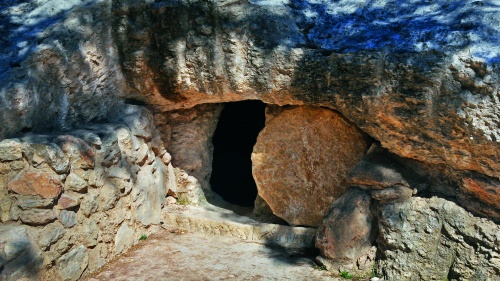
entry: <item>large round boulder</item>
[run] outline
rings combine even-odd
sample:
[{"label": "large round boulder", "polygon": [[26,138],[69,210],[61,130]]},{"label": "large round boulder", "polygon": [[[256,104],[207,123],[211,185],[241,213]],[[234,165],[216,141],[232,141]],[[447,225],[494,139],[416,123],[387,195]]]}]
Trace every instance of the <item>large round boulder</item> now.
[{"label": "large round boulder", "polygon": [[253,173],[257,186],[259,195],[268,203],[274,214],[282,218],[293,225],[317,226],[321,222],[331,203],[345,191],[345,181],[347,176],[366,151],[369,142],[365,135],[357,129],[354,125],[337,113],[331,110],[317,107],[301,106],[286,108],[275,117],[267,115],[268,121],[264,129],[260,132],[252,155]]}]

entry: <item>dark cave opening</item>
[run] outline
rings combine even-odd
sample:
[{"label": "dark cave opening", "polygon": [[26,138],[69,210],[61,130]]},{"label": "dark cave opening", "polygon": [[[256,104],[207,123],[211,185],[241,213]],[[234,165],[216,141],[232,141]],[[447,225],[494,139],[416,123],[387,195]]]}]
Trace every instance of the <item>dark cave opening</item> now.
[{"label": "dark cave opening", "polygon": [[248,207],[253,207],[257,192],[256,184],[252,175],[252,171],[251,154],[259,133],[264,128],[265,122],[265,104],[260,101],[250,101],[226,103],[222,112],[216,128],[212,142],[214,146],[212,170],[211,180],[210,178],[211,189],[223,198],[227,202],[238,205]]}]

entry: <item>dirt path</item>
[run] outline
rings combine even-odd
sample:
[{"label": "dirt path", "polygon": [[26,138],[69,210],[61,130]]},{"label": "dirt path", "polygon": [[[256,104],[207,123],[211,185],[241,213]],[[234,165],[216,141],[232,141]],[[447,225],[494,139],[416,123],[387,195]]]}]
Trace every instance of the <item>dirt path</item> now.
[{"label": "dirt path", "polygon": [[316,269],[311,259],[298,256],[280,249],[272,248],[262,244],[247,242],[228,237],[205,235],[190,233],[181,233],[165,230],[147,239],[117,259],[109,263],[103,268],[85,280],[89,281],[106,280],[184,280],[188,281],[203,280],[250,280],[254,281],[263,280],[342,280],[329,276],[329,272]]}]

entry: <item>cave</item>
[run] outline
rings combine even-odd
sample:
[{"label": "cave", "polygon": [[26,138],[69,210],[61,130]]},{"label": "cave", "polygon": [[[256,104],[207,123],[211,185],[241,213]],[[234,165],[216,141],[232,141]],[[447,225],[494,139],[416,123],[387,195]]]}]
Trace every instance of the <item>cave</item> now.
[{"label": "cave", "polygon": [[219,119],[212,141],[214,148],[213,157],[212,172],[210,180],[211,189],[229,203],[246,207],[253,207],[257,192],[256,184],[252,174],[252,169],[251,154],[259,133],[263,128],[265,124],[265,104],[260,101],[247,100],[246,101],[226,103]]}]

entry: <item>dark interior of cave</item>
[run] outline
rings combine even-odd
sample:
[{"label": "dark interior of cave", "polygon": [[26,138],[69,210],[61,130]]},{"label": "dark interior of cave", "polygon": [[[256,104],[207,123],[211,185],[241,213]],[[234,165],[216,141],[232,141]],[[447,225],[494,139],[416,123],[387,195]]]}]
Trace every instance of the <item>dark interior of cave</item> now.
[{"label": "dark interior of cave", "polygon": [[230,203],[247,207],[252,207],[257,194],[257,189],[252,174],[251,154],[258,135],[264,126],[265,122],[265,104],[260,101],[242,101],[238,102],[226,103],[222,112],[215,131],[213,139],[213,143],[214,147],[212,173],[210,181],[211,188],[225,200]]}]

